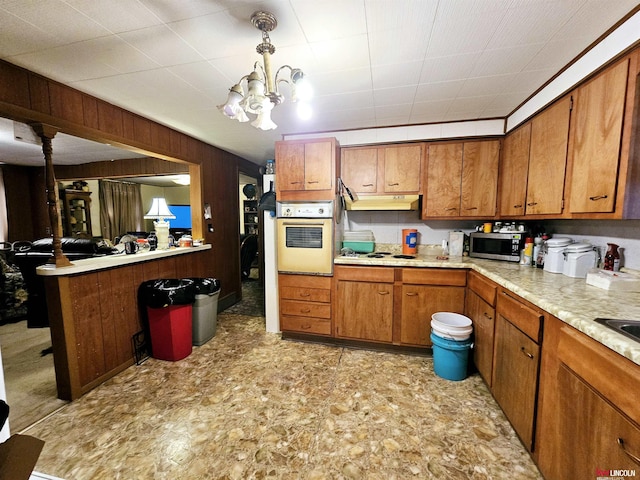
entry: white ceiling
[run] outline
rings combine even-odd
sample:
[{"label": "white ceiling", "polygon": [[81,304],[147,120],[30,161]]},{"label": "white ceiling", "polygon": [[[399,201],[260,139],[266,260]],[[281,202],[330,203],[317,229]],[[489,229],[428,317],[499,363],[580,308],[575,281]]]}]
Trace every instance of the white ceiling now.
[{"label": "white ceiling", "polygon": [[[274,141],[286,134],[504,117],[639,4],[631,0],[313,0],[38,0],[0,0],[1,58],[152,119],[260,164],[274,155]],[[303,70],[315,88],[314,117],[305,123],[296,119],[294,106],[288,101],[274,109],[273,118],[280,128],[266,133],[224,117],[215,107],[225,102],[229,87],[251,71],[254,61],[261,59],[254,49],[261,40],[260,32],[249,23],[252,12],[261,9],[270,11],[278,17],[278,26],[270,35],[276,51],[272,59],[274,70],[285,63]]]}]

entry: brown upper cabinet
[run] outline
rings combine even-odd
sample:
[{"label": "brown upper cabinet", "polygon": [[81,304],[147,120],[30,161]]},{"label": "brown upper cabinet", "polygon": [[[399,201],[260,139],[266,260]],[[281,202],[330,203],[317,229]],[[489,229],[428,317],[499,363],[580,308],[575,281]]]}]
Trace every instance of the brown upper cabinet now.
[{"label": "brown upper cabinet", "polygon": [[496,206],[500,144],[499,140],[476,141],[436,144],[429,145],[426,165],[425,197],[423,203],[422,218],[447,217],[494,217],[496,213]]},{"label": "brown upper cabinet", "polygon": [[276,141],[276,195],[279,200],[334,200],[336,191],[336,177],[338,153],[338,147],[335,138],[318,139],[295,141]]},{"label": "brown upper cabinet", "polygon": [[364,147],[344,148],[341,152],[341,163],[340,176],[345,185],[355,193],[364,194],[420,194],[421,169],[423,144],[409,144],[374,147]]},{"label": "brown upper cabinet", "polygon": [[[628,56],[575,90],[573,118],[571,124],[570,150],[572,169],[568,178],[568,186],[570,190],[570,212],[579,214],[584,213],[612,213],[621,205],[617,205],[616,190],[618,177],[624,185],[627,162],[629,153],[622,140],[625,117],[625,109],[633,110],[633,103],[625,101],[630,97],[634,97],[637,74],[637,55],[632,62]],[[630,67],[633,62],[635,73],[633,82],[628,85]],[[630,124],[632,116],[627,116]],[[628,86],[630,90],[627,96]]]},{"label": "brown upper cabinet", "polygon": [[564,187],[567,157],[567,150],[571,104],[571,96],[566,96],[522,126],[512,132],[505,138],[503,159],[501,163],[499,189],[500,193],[499,214],[503,216],[544,215],[562,215],[564,204]]}]

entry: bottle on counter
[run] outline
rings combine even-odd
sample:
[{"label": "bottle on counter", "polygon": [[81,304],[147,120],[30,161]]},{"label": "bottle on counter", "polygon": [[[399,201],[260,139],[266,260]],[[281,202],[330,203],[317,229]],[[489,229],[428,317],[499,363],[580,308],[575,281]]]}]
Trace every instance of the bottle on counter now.
[{"label": "bottle on counter", "polygon": [[522,251],[522,255],[520,264],[530,266],[532,265],[533,251],[533,247],[534,245],[532,237],[527,237],[525,241],[524,249]]},{"label": "bottle on counter", "polygon": [[620,257],[618,249],[620,247],[616,244],[612,243],[607,243],[608,249],[605,255],[604,260],[604,270],[619,271],[620,265]]},{"label": "bottle on counter", "polygon": [[267,161],[265,169],[265,174],[270,175],[268,174],[273,174],[275,173],[275,169],[274,160],[271,159]]},{"label": "bottle on counter", "polygon": [[548,248],[547,241],[550,237],[544,232],[541,237],[541,245],[535,260],[537,268],[544,268],[545,259],[547,252]]},{"label": "bottle on counter", "polygon": [[542,236],[536,236],[534,239],[533,254],[531,263],[533,267],[537,267],[538,265],[538,257],[540,256],[540,252],[543,243]]}]

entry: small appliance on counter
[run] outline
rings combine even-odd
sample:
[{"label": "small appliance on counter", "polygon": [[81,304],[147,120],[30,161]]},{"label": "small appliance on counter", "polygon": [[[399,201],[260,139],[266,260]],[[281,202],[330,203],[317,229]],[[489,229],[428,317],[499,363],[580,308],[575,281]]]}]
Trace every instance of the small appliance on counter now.
[{"label": "small appliance on counter", "polygon": [[349,248],[358,253],[370,253],[374,251],[375,242],[373,232],[370,230],[357,230],[355,231],[344,231],[342,245],[343,248]]},{"label": "small appliance on counter", "polygon": [[460,231],[453,231],[449,233],[449,238],[448,247],[449,255],[455,257],[459,257],[463,256],[467,236],[464,232]]},{"label": "small appliance on counter", "polygon": [[570,277],[577,278],[586,278],[587,274],[589,270],[596,267],[597,257],[597,252],[595,251],[593,246],[587,243],[574,243],[565,247],[564,253],[563,274]]},{"label": "small appliance on counter", "polygon": [[469,256],[472,257],[516,262],[520,262],[520,252],[524,245],[524,239],[527,235],[523,232],[497,233],[490,233],[472,232],[470,235],[470,241]]},{"label": "small appliance on counter", "polygon": [[573,242],[569,237],[554,237],[556,238],[551,238],[546,241],[547,250],[544,261],[544,271],[552,273],[563,273],[564,267],[564,251],[567,246]]}]

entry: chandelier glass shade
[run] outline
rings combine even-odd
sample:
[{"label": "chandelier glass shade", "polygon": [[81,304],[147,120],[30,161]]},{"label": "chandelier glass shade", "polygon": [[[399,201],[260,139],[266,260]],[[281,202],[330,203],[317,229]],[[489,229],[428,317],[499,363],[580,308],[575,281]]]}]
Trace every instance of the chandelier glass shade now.
[{"label": "chandelier glass shade", "polygon": [[[281,83],[287,83],[291,89],[291,102],[299,102],[299,111],[306,111],[306,118],[310,116],[311,108],[305,103],[311,96],[312,92],[301,69],[285,65],[279,68],[273,78],[271,68],[271,56],[275,51],[275,47],[270,41],[269,32],[276,28],[277,20],[273,14],[263,11],[256,11],[251,18],[251,23],[262,32],[262,41],[255,49],[263,58],[262,65],[258,60],[254,65],[253,72],[241,78],[239,82],[231,87],[225,104],[219,105],[218,109],[226,116],[240,122],[247,122],[251,119],[246,114],[256,115],[255,121],[250,122],[252,126],[262,130],[271,130],[278,127],[271,119],[271,112],[273,108],[283,102],[284,98],[279,89]],[[247,91],[246,96],[242,84],[246,84]]]}]

